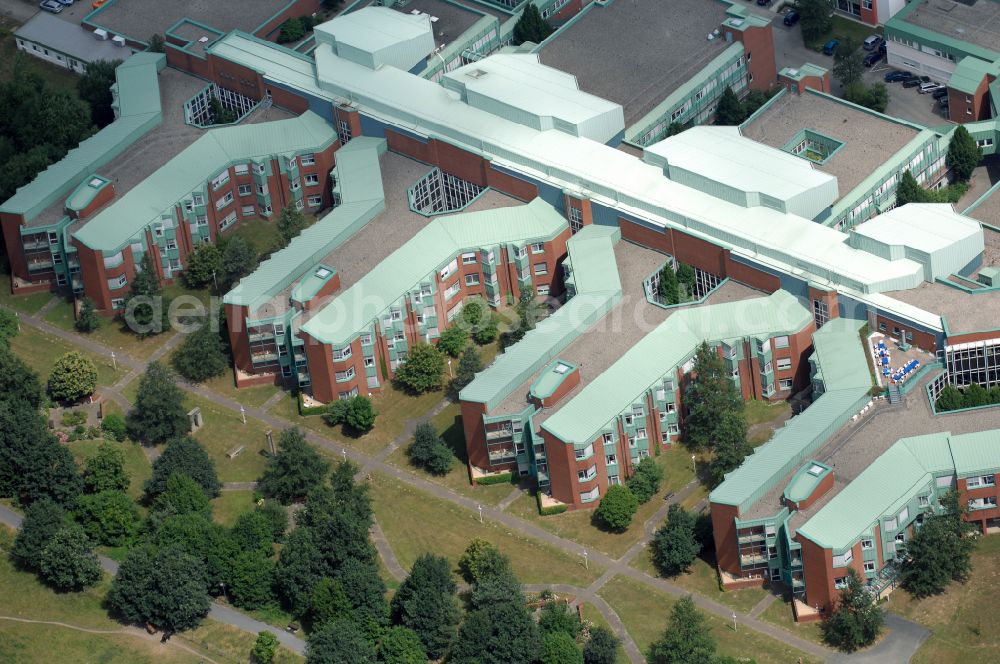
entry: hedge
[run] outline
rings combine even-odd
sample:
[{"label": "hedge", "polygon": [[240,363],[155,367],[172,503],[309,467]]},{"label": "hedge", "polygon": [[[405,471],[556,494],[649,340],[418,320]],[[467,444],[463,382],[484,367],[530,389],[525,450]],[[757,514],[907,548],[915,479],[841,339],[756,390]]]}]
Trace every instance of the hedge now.
[{"label": "hedge", "polygon": [[501,484],[508,483],[508,484],[513,482],[513,473],[509,472],[482,477],[475,480],[476,484],[482,486]]},{"label": "hedge", "polygon": [[567,511],[567,505],[561,504],[545,507],[542,506],[541,497],[541,492],[539,491],[535,494],[540,516],[546,516],[560,514]]},{"label": "hedge", "polygon": [[321,415],[327,411],[327,405],[315,406],[305,406],[301,392],[298,396],[298,410],[300,415],[302,416]]}]

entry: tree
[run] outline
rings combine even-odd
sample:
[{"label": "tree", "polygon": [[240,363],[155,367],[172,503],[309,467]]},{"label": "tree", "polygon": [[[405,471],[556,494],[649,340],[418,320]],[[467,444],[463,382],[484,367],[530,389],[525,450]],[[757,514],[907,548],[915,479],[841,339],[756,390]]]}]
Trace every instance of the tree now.
[{"label": "tree", "polygon": [[19,320],[17,314],[10,310],[6,309],[0,309],[0,346],[8,348],[11,340],[19,334]]},{"label": "tree", "polygon": [[551,632],[543,635],[541,653],[539,660],[542,664],[583,664],[583,657],[573,638],[564,632]]},{"label": "tree", "polygon": [[312,590],[309,613],[309,618],[314,631],[327,623],[342,619],[353,619],[353,607],[343,588],[342,584],[335,578],[323,577]]},{"label": "tree", "polygon": [[497,340],[499,322],[497,314],[491,310],[487,310],[482,318],[481,322],[477,323],[473,329],[472,337],[474,342],[479,345],[485,345],[493,342]]},{"label": "tree", "polygon": [[164,483],[162,490],[152,495],[152,509],[156,514],[166,515],[200,514],[210,519],[211,513],[211,508],[208,497],[201,486],[193,479],[184,473],[173,472]]},{"label": "tree", "polygon": [[884,113],[887,107],[889,99],[888,90],[885,84],[880,82],[876,82],[869,86],[865,95],[862,105],[872,110],[880,113]]},{"label": "tree", "polygon": [[449,472],[454,462],[454,456],[451,449],[437,433],[434,427],[429,422],[425,421],[418,424],[415,431],[413,440],[407,450],[408,457],[413,464],[426,470],[434,475],[444,475]]},{"label": "tree", "polygon": [[409,353],[404,363],[397,368],[395,378],[397,382],[410,392],[419,394],[440,388],[445,364],[444,356],[436,346],[424,343],[416,343],[410,348]]},{"label": "tree", "polygon": [[[330,565],[336,569],[335,577],[341,584],[353,608],[354,620],[373,642],[389,623],[389,606],[385,597],[387,589],[380,575],[378,566],[374,560],[374,549],[370,555],[356,553],[346,556],[338,563]],[[366,530],[360,534],[364,539],[364,543],[370,547]],[[333,546],[344,543],[332,537]],[[332,540],[320,539],[325,543]]]},{"label": "tree", "polygon": [[74,325],[76,330],[83,333],[89,333],[94,331],[100,327],[100,319],[93,301],[88,297],[84,297],[81,302],[79,313]]},{"label": "tree", "polygon": [[164,40],[162,35],[156,33],[151,36],[148,43],[147,50],[153,53],[165,53]]},{"label": "tree", "polygon": [[487,604],[468,613],[451,651],[449,661],[459,664],[528,664],[535,661],[540,645],[537,627],[523,605],[523,598]]},{"label": "tree", "polygon": [[301,526],[291,531],[279,555],[275,573],[275,586],[284,603],[295,616],[306,616],[311,609],[312,591],[322,578],[329,573],[321,551],[317,545],[312,530]]},{"label": "tree", "polygon": [[665,634],[651,646],[649,661],[653,664],[715,664],[716,643],[704,620],[704,616],[695,606],[691,595],[686,595],[677,601],[672,608]]},{"label": "tree", "polygon": [[104,416],[101,425],[102,430],[106,439],[114,441],[124,441],[127,435],[126,423],[124,417],[117,413],[110,413]]},{"label": "tree", "polygon": [[170,548],[178,549],[194,557],[205,565],[205,591],[209,593],[219,593],[220,589],[219,584],[225,580],[224,576],[238,551],[237,546],[224,528],[210,520],[210,515],[203,511],[198,511],[181,514],[169,514],[151,513],[147,528],[147,540],[159,549]]},{"label": "tree", "polygon": [[457,358],[467,343],[469,336],[467,330],[460,325],[452,325],[444,330],[441,334],[437,345],[439,349],[448,355],[453,358]]},{"label": "tree", "polygon": [[35,502],[27,509],[20,529],[15,539],[11,554],[16,563],[21,567],[27,569],[37,569],[43,551],[46,545],[62,527],[67,524],[67,513],[60,505],[48,498],[44,498]]},{"label": "tree", "polygon": [[514,317],[511,328],[501,336],[501,348],[506,348],[519,342],[529,331],[533,330],[540,313],[539,304],[536,300],[536,292],[534,288],[529,288],[522,291],[514,308]]},{"label": "tree", "polygon": [[255,551],[263,553],[269,556],[272,552],[274,540],[273,526],[266,516],[259,509],[252,512],[244,512],[238,517],[230,530],[230,536],[240,551]]},{"label": "tree", "polygon": [[656,531],[652,543],[652,553],[654,562],[659,571],[666,576],[675,576],[688,570],[702,548],[695,534],[696,517],[685,510],[678,504],[672,504],[668,511],[667,521]]},{"label": "tree", "polygon": [[281,432],[278,443],[278,452],[267,459],[266,468],[258,483],[258,489],[265,495],[275,499],[286,505],[304,498],[314,489],[322,484],[330,468],[330,464],[306,441],[303,432],[296,427],[292,427]]},{"label": "tree", "polygon": [[102,575],[101,568],[96,556],[91,549],[91,543],[81,526],[74,524],[67,524],[56,531],[52,538],[44,547],[38,562],[39,577],[47,584],[59,591],[79,591],[95,584],[100,580]]},{"label": "tree", "polygon": [[452,393],[457,395],[462,389],[473,381],[477,373],[483,370],[483,363],[479,352],[474,346],[469,345],[463,351],[455,373],[455,377],[452,379],[450,389]]},{"label": "tree", "polygon": [[428,657],[435,660],[443,657],[456,635],[461,613],[455,593],[458,588],[451,576],[450,564],[446,558],[423,553],[414,563],[407,578],[403,582],[393,597],[391,608],[392,622],[414,631]]},{"label": "tree", "polygon": [[942,411],[956,410],[963,407],[963,397],[961,392],[955,386],[948,385],[940,392],[937,403],[937,410]]},{"label": "tree", "polygon": [[215,284],[218,279],[224,276],[222,269],[222,251],[218,245],[210,243],[200,243],[195,246],[193,250],[187,257],[187,264],[182,275],[182,280],[187,287],[193,289],[200,289]]},{"label": "tree", "polygon": [[267,522],[271,530],[271,539],[275,542],[283,542],[288,526],[288,515],[287,511],[279,502],[268,500],[262,505],[256,508],[255,512],[261,515]]},{"label": "tree", "polygon": [[944,509],[942,513],[929,515],[905,547],[907,557],[903,565],[900,577],[902,586],[915,596],[921,598],[942,593],[952,581],[964,581],[971,570],[970,557],[975,543],[970,536],[975,530],[975,526],[963,520],[969,508],[960,505],[957,492],[953,490],[943,496],[941,502]]},{"label": "tree", "polygon": [[862,53],[859,49],[859,44],[854,38],[847,36],[841,39],[834,56],[833,76],[846,88],[861,81],[865,70]]},{"label": "tree", "polygon": [[380,640],[377,651],[379,661],[385,664],[426,664],[428,655],[419,637],[414,631],[405,627],[397,626],[390,629]]},{"label": "tree", "polygon": [[709,467],[710,480],[713,486],[721,484],[726,474],[738,468],[746,457],[754,451],[747,439],[747,421],[741,412],[735,412],[730,410],[722,413],[715,429],[714,449],[715,453]]},{"label": "tree", "polygon": [[877,604],[874,596],[865,586],[860,576],[854,569],[849,567],[847,571],[846,586],[841,592],[835,608],[821,626],[824,638],[828,644],[848,652],[852,652],[873,643],[880,633],[884,622],[884,612]]},{"label": "tree", "polygon": [[807,43],[817,41],[829,33],[833,27],[830,5],[827,0],[797,0],[796,7],[800,17],[800,22],[803,40]]},{"label": "tree", "polygon": [[98,493],[85,495],[79,499],[76,511],[77,518],[90,538],[99,544],[116,547],[126,545],[136,533],[139,523],[139,515],[135,502],[121,490],[106,490]]},{"label": "tree", "polygon": [[224,374],[228,368],[229,364],[222,341],[218,333],[207,322],[191,333],[186,335],[179,348],[172,356],[172,363],[177,372],[187,380],[198,383]]},{"label": "tree", "polygon": [[124,299],[124,311],[122,318],[131,330],[141,338],[163,332],[167,327],[167,307],[163,297],[162,288],[153,263],[151,252],[146,252],[142,256],[136,273],[132,280],[129,292]]},{"label": "tree", "polygon": [[306,664],[375,664],[376,660],[375,648],[356,623],[348,619],[340,619],[325,625],[311,635],[306,646]]},{"label": "tree", "polygon": [[41,386],[36,375],[21,359],[8,349],[0,347],[0,393],[5,401],[12,402],[21,402],[31,410],[37,411],[41,404]]},{"label": "tree", "polygon": [[223,105],[217,97],[213,96],[209,98],[208,109],[211,125],[218,125],[235,123],[238,117],[235,111]]},{"label": "tree", "polygon": [[131,549],[122,563],[107,595],[106,602],[112,612],[133,624],[150,624],[168,633],[195,628],[209,612],[210,601],[206,591],[205,565],[202,561],[176,547],[168,547],[157,550],[149,546]]},{"label": "tree", "polygon": [[357,432],[366,432],[373,428],[377,414],[371,399],[362,395],[356,395],[348,400],[345,412],[344,421],[350,428]]},{"label": "tree", "polygon": [[90,358],[77,351],[70,351],[56,360],[48,382],[49,392],[53,398],[62,401],[75,401],[92,394],[96,388],[98,375],[96,366]]},{"label": "tree", "polygon": [[115,115],[112,107],[113,97],[111,91],[112,85],[116,83],[115,70],[122,60],[107,61],[99,60],[88,63],[86,69],[77,81],[77,91],[80,99],[89,104],[91,111],[91,120],[98,128],[102,128],[114,121]]},{"label": "tree", "polygon": [[432,474],[438,476],[443,476],[449,473],[455,462],[455,457],[451,449],[446,444],[442,443],[433,448],[425,466],[426,470]]},{"label": "tree", "polygon": [[926,202],[926,193],[913,176],[909,170],[905,170],[896,191],[897,205],[900,206],[910,203],[919,203]]},{"label": "tree", "polygon": [[221,253],[221,273],[219,277],[223,284],[223,290],[229,290],[235,283],[255,269],[258,262],[259,257],[256,251],[243,237],[236,235],[226,240]]},{"label": "tree", "polygon": [[38,412],[24,401],[15,399],[0,401],[0,495],[14,498],[16,502],[26,506],[46,496],[65,507],[72,507],[82,490],[83,482],[72,454],[65,446],[60,445],[47,429]]},{"label": "tree", "polygon": [[727,86],[723,91],[716,109],[715,120],[715,125],[739,125],[746,119],[744,113],[743,105],[731,87]]},{"label": "tree", "polygon": [[277,229],[282,241],[281,247],[286,246],[308,226],[308,218],[292,204],[290,204],[281,209],[276,222]]},{"label": "tree", "polygon": [[125,456],[120,446],[105,442],[100,444],[95,455],[85,460],[83,476],[85,487],[91,493],[116,490],[123,491],[129,487],[130,479],[125,468]]},{"label": "tree", "polygon": [[970,383],[965,389],[962,395],[962,407],[967,408],[979,407],[990,404],[989,392],[978,383]]},{"label": "tree", "polygon": [[209,499],[218,496],[221,489],[221,484],[217,476],[214,463],[200,443],[192,437],[184,436],[170,441],[161,454],[152,464],[152,475],[144,487],[147,499],[151,499],[165,490],[168,478],[174,474],[183,474],[195,481]]},{"label": "tree", "polygon": [[261,608],[273,600],[272,590],[274,569],[274,565],[269,558],[269,553],[264,553],[258,550],[241,551],[233,558],[224,575],[226,587],[231,601],[238,607],[251,610]]},{"label": "tree", "polygon": [[539,627],[543,634],[562,632],[574,639],[581,633],[583,626],[575,613],[565,603],[550,601],[543,606],[540,612],[538,620]]},{"label": "tree", "polygon": [[306,30],[300,18],[295,17],[287,20],[281,25],[279,34],[277,39],[278,43],[289,43],[297,41],[304,37]]},{"label": "tree", "polygon": [[725,413],[733,413],[743,418],[743,404],[741,396],[729,375],[718,352],[703,342],[696,353],[691,382],[682,397],[688,408],[684,429],[685,437],[691,446],[698,449],[712,449],[720,435],[733,435],[733,427],[737,425],[733,419],[723,417]]},{"label": "tree", "polygon": [[127,413],[126,426],[129,437],[146,444],[154,444],[184,436],[189,430],[189,423],[186,410],[183,404],[183,393],[175,383],[170,371],[158,362],[154,361],[150,363],[140,380],[134,407]]},{"label": "tree", "polygon": [[626,481],[626,485],[641,505],[647,502],[659,491],[663,475],[663,470],[651,457],[646,457],[634,468],[632,477]]},{"label": "tree", "polygon": [[638,500],[627,486],[617,485],[609,486],[594,515],[596,519],[608,529],[615,532],[624,532],[630,524],[632,519],[638,508]]},{"label": "tree", "polygon": [[662,302],[669,305],[680,303],[680,295],[678,285],[677,276],[671,265],[667,263],[660,272],[660,277],[658,289],[658,294]]},{"label": "tree", "polygon": [[617,660],[617,650],[621,640],[608,628],[601,626],[595,626],[590,629],[590,637],[583,649],[583,658],[584,664],[614,664]]},{"label": "tree", "polygon": [[978,145],[964,125],[958,125],[952,135],[948,148],[946,163],[956,180],[963,182],[968,181],[976,167],[982,159],[982,150]]},{"label": "tree", "polygon": [[275,634],[266,630],[259,633],[251,653],[251,659],[254,664],[272,664],[275,655],[279,644],[278,639]]},{"label": "tree", "polygon": [[554,32],[554,28],[542,17],[536,5],[529,4],[524,9],[513,30],[513,45],[519,45],[525,42],[541,43]]},{"label": "tree", "polygon": [[467,582],[472,583],[478,579],[480,570],[479,565],[487,553],[498,553],[497,548],[490,542],[481,538],[474,538],[462,553],[458,561],[458,567],[464,578]]}]

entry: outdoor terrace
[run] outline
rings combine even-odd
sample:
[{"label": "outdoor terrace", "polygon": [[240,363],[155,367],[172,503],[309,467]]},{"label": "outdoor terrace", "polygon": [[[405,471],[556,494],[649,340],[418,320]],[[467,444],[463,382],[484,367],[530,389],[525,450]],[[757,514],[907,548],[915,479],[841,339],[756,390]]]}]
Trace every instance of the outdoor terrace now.
[{"label": "outdoor terrace", "polygon": [[623,105],[626,128],[645,115],[679,86],[690,79],[729,45],[723,39],[707,40],[709,33],[718,28],[726,16],[726,3],[704,0],[672,0],[668,4],[657,0],[628,0],[605,6],[595,5],[542,49],[540,55],[542,63],[575,75],[582,90]]},{"label": "outdoor terrace", "polygon": [[741,128],[745,137],[782,150],[801,130],[810,130],[841,142],[842,146],[823,164],[814,162],[815,167],[837,178],[839,191],[842,196],[850,192],[881,164],[905,146],[920,133],[917,128],[888,119],[821,95],[808,92],[802,95],[784,94],[750,122]]},{"label": "outdoor terrace", "polygon": [[[592,380],[607,370],[627,351],[679,308],[666,309],[647,303],[642,281],[666,261],[665,255],[622,240],[614,249],[622,287],[622,299],[607,315],[558,354],[559,358],[579,366],[580,383],[553,407],[545,409],[535,416],[534,423],[537,427],[561,407],[570,401]],[[729,281],[713,293],[705,303],[712,304],[748,299],[763,294],[748,287]],[[526,407],[528,390],[543,368],[510,394],[492,414],[517,414]]]}]

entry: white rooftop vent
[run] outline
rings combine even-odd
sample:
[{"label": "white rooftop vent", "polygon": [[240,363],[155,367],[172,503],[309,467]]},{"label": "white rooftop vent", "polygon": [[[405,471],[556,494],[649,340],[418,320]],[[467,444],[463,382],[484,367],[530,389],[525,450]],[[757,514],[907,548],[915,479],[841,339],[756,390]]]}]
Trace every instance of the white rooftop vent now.
[{"label": "white rooftop vent", "polygon": [[818,476],[824,472],[824,468],[816,464],[812,464],[808,470],[809,475]]},{"label": "white rooftop vent", "polygon": [[571,368],[567,365],[562,363],[558,363],[554,368],[554,372],[558,374],[566,374]]},{"label": "white rooftop vent", "polygon": [[478,68],[467,72],[466,75],[474,79],[478,79],[483,77],[487,75],[486,71]]},{"label": "white rooftop vent", "polygon": [[715,38],[715,37],[714,33],[709,33],[707,37],[708,42],[709,41],[713,41]]},{"label": "white rooftop vent", "polygon": [[99,178],[95,177],[90,180],[88,184],[92,187],[97,188],[103,185],[104,181]]},{"label": "white rooftop vent", "polygon": [[788,73],[788,75],[793,77],[798,76],[800,70],[796,69],[789,69],[787,73]]},{"label": "white rooftop vent", "polygon": [[315,271],[315,276],[319,278],[325,278],[329,276],[332,272],[326,268],[321,267]]},{"label": "white rooftop vent", "polygon": [[735,18],[730,20],[730,25],[734,27],[738,27],[742,26],[745,22],[745,19],[741,18]]},{"label": "white rooftop vent", "polygon": [[198,42],[203,44],[209,41],[209,37],[205,36],[203,36],[198,39]]},{"label": "white rooftop vent", "polygon": [[125,38],[119,35],[115,35],[111,40],[115,46],[120,47],[124,47],[126,42]]},{"label": "white rooftop vent", "polygon": [[108,40],[108,34],[106,30],[99,28],[93,31],[94,37],[99,40]]},{"label": "white rooftop vent", "polygon": [[433,16],[430,16],[430,21],[433,23],[435,23],[439,21],[439,18],[435,16],[431,15]]}]

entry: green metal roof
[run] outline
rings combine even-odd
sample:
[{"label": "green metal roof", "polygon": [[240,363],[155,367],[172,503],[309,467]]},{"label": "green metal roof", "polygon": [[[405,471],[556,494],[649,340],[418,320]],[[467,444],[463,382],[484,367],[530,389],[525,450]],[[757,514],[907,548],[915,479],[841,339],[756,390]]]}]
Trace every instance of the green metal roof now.
[{"label": "green metal roof", "polygon": [[314,270],[300,280],[293,288],[290,296],[292,301],[299,303],[303,303],[307,302],[315,296],[322,288],[327,283],[337,274],[336,270],[329,266],[320,264]]},{"label": "green metal roof", "polygon": [[84,225],[74,236],[81,242],[94,250],[116,251],[147,226],[165,214],[171,214],[175,205],[193,192],[202,190],[207,182],[231,164],[269,159],[277,155],[285,156],[307,151],[320,151],[338,139],[333,127],[316,114],[308,111],[296,118],[266,123],[235,126],[210,130],[155,172]]},{"label": "green metal roof", "polygon": [[275,253],[251,274],[241,280],[224,298],[224,303],[249,307],[252,313],[271,299],[324,257],[346,241],[385,209],[385,205],[379,158],[386,150],[386,140],[368,137],[357,137],[336,151],[336,165],[337,187],[342,203],[316,223],[303,231],[285,248]]},{"label": "green metal roof", "polygon": [[616,227],[589,225],[577,232],[567,243],[567,262],[570,266],[577,293],[553,314],[543,320],[519,342],[499,356],[486,370],[476,375],[474,381],[464,388],[459,395],[461,400],[484,403],[489,411],[493,410],[516,389],[606,314],[621,300],[622,292],[613,246],[620,240],[620,230]]},{"label": "green metal roof", "polygon": [[458,214],[435,219],[340,296],[324,307],[301,327],[302,331],[323,343],[339,345],[348,342],[388,307],[460,253],[485,247],[551,239],[565,228],[567,222],[553,207],[539,198],[526,205]]},{"label": "green metal roof", "polygon": [[797,503],[809,497],[824,478],[831,472],[831,467],[813,460],[808,460],[793,476],[784,492],[784,498]]},{"label": "green metal roof", "polygon": [[947,83],[949,87],[968,94],[975,94],[985,78],[990,75],[997,76],[1000,64],[987,62],[968,55],[959,62]]},{"label": "green metal roof", "polygon": [[544,399],[550,397],[559,387],[570,374],[577,370],[578,365],[561,359],[557,359],[549,365],[546,368],[531,385],[529,391],[531,395],[539,399]]},{"label": "green metal roof", "polygon": [[93,201],[97,194],[110,184],[110,180],[97,175],[92,175],[79,184],[66,200],[66,208],[78,212],[82,210]]},{"label": "green metal roof", "polygon": [[965,478],[970,476],[1000,473],[1000,430],[988,430],[957,436],[951,436],[950,441],[951,454],[954,464],[954,468],[958,478]]},{"label": "green metal roof", "polygon": [[780,290],[766,297],[681,310],[671,316],[643,338],[606,371],[592,380],[579,394],[543,423],[542,427],[566,443],[583,444],[592,441],[603,428],[666,374],[690,357],[702,341],[724,342],[739,338],[791,334],[809,325],[812,315],[788,292]]},{"label": "green metal roof", "polygon": [[866,354],[858,333],[864,321],[838,318],[829,321],[813,335],[814,359],[824,384],[824,393],[802,413],[792,418],[766,443],[758,448],[710,494],[711,502],[738,506],[741,512],[745,512],[818,448],[868,399],[871,381]]},{"label": "green metal roof", "polygon": [[22,215],[28,222],[50,205],[65,196],[85,178],[115,158],[144,135],[162,123],[162,114],[157,74],[166,64],[165,54],[139,53],[133,55],[116,68],[117,117],[113,122],[69,151],[65,157],[37,175],[31,182],[18,189],[16,193],[0,206],[0,212]]}]

